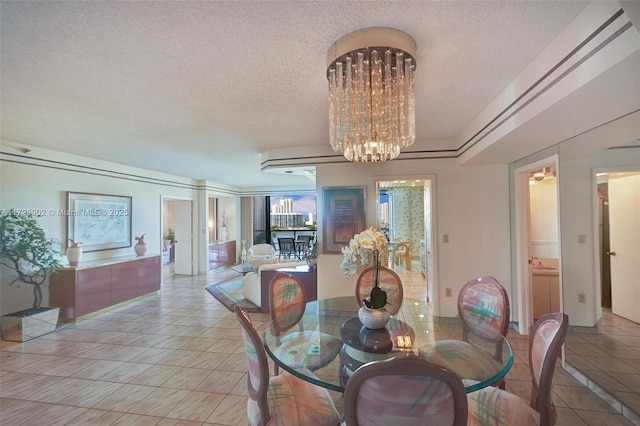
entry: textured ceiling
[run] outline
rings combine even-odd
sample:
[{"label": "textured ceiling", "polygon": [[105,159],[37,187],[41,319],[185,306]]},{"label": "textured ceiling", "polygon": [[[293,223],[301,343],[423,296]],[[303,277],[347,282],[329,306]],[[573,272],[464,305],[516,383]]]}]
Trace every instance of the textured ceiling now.
[{"label": "textured ceiling", "polygon": [[0,12],[1,139],[160,171],[242,187],[293,186],[310,182],[304,177],[260,172],[261,152],[273,148],[328,144],[326,49],[338,38],[357,29],[375,26],[397,27],[413,36],[417,43],[416,98],[416,129],[418,141],[454,138],[590,3],[582,1],[339,1],[212,1],[78,2],[2,1]]}]

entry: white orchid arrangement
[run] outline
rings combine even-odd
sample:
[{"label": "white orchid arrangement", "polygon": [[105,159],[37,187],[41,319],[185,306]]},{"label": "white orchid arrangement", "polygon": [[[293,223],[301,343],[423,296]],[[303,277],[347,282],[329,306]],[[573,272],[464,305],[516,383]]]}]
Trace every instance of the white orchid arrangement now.
[{"label": "white orchid arrangement", "polygon": [[342,248],[343,258],[340,268],[347,277],[354,274],[357,270],[356,263],[359,259],[364,267],[368,267],[372,258],[377,259],[380,253],[384,253],[388,243],[386,236],[380,231],[372,227],[356,235],[350,240],[349,245]]},{"label": "white orchid arrangement", "polygon": [[373,269],[374,273],[374,285],[368,298],[362,300],[367,307],[371,309],[379,309],[384,307],[387,303],[387,293],[379,287],[380,253],[386,253],[386,247],[388,242],[386,236],[380,231],[374,228],[370,228],[354,236],[350,241],[348,246],[342,248],[342,252],[344,256],[343,260],[340,266],[343,272],[347,277],[355,273],[357,269],[355,264],[358,258],[364,267],[369,267],[371,257],[375,263]]}]

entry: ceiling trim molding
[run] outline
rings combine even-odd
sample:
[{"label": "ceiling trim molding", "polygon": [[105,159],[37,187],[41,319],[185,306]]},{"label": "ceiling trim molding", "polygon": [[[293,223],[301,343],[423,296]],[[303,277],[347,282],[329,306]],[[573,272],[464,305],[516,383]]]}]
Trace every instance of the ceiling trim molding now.
[{"label": "ceiling trim molding", "polygon": [[[534,101],[542,96],[568,76],[586,63],[586,61],[610,44],[633,26],[621,7],[607,18],[569,52],[549,68],[537,79],[489,120],[476,132],[457,148],[427,150],[416,147],[410,147],[402,151],[399,157],[392,161],[413,160],[430,160],[459,159],[470,150],[519,114],[526,110]],[[261,162],[261,171],[285,167],[300,167],[324,164],[347,163],[346,159],[338,153],[334,155],[300,155],[300,151],[296,151],[297,156],[288,156],[286,150],[282,149],[277,153],[270,152],[267,159]],[[598,36],[605,36],[607,30],[611,32],[605,39],[585,51]],[[568,67],[561,72],[563,66]],[[614,23],[619,26],[616,30]]]}]

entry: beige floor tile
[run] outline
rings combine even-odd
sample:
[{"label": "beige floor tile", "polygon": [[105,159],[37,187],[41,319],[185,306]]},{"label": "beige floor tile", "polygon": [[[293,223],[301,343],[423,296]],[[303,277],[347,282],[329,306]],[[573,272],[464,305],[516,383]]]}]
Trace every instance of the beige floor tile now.
[{"label": "beige floor tile", "polygon": [[208,369],[190,368],[183,368],[163,383],[161,387],[189,390],[194,390],[212,371]]},{"label": "beige floor tile", "polygon": [[57,403],[73,394],[92,382],[90,380],[71,378],[60,378],[59,382],[51,384],[30,396],[30,399],[35,401],[51,403]]},{"label": "beige floor tile", "polygon": [[95,409],[109,410],[121,412],[127,412],[134,406],[150,395],[156,388],[150,386],[146,386],[129,384],[125,384],[116,391],[112,393],[93,406]]},{"label": "beige floor tile", "polygon": [[566,402],[568,406],[574,409],[586,410],[612,413],[616,411],[613,408],[597,396],[587,388],[578,388],[571,386],[558,385],[554,387],[555,392]]},{"label": "beige floor tile", "polygon": [[632,423],[620,414],[610,414],[598,412],[591,411],[575,410],[576,414],[587,424],[590,426],[633,426],[633,423]]},{"label": "beige floor tile", "polygon": [[72,374],[72,377],[87,379],[92,380],[98,380],[107,374],[117,369],[121,368],[124,364],[123,362],[104,360],[97,360],[92,364]]},{"label": "beige floor tile", "polygon": [[116,421],[112,423],[112,426],[149,426],[156,425],[163,419],[160,417],[148,416],[142,415],[132,414],[126,413],[128,414],[122,414]]},{"label": "beige floor tile", "polygon": [[239,413],[246,413],[247,401],[247,397],[232,395],[227,395],[222,402],[212,413],[206,421],[214,423],[233,426],[238,425],[246,425],[247,421],[246,416],[239,415]]},{"label": "beige floor tile", "polygon": [[130,413],[151,416],[164,417],[187,396],[189,392],[184,390],[163,388],[157,388],[145,398],[127,411]]},{"label": "beige floor tile", "polygon": [[121,388],[124,385],[120,384],[107,382],[99,382],[93,381],[76,392],[60,401],[61,404],[82,407],[91,408],[96,404],[109,395]]},{"label": "beige floor tile", "polygon": [[180,367],[161,365],[154,365],[146,370],[141,374],[136,377],[129,382],[135,384],[151,386],[160,386],[168,379],[175,374],[181,369]]},{"label": "beige floor tile", "polygon": [[191,391],[185,398],[181,400],[179,404],[168,413],[165,417],[194,421],[205,421],[211,414],[221,403],[227,395],[214,393]]},{"label": "beige floor tile", "polygon": [[108,381],[122,383],[127,383],[139,376],[153,366],[152,364],[134,363],[128,362],[117,368],[103,375],[100,380],[104,381]]},{"label": "beige floor tile", "polygon": [[23,424],[46,410],[55,405],[46,403],[14,399],[2,398],[0,401],[0,407],[2,424],[11,425],[18,425]]},{"label": "beige floor tile", "polygon": [[107,426],[112,424],[120,418],[124,413],[113,411],[108,411],[93,409],[85,409],[85,411],[81,414],[65,424],[65,426],[85,426],[89,425],[94,426]]},{"label": "beige floor tile", "polygon": [[29,423],[35,425],[43,425],[47,424],[52,425],[65,425],[86,411],[86,408],[72,407],[60,405],[53,405],[53,406],[33,417],[29,419]]},{"label": "beige floor tile", "polygon": [[211,370],[215,369],[230,356],[226,353],[210,352],[204,352],[199,355],[188,364],[187,367],[194,368],[210,369]]},{"label": "beige floor tile", "polygon": [[230,392],[238,383],[245,373],[224,371],[218,370],[213,370],[196,388],[197,391],[201,391],[226,394]]}]

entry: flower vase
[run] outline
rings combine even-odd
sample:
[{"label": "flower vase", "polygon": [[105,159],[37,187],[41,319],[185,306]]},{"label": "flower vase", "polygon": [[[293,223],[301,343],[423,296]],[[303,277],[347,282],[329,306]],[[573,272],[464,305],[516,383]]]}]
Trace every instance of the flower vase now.
[{"label": "flower vase", "polygon": [[76,246],[78,247],[68,247],[66,251],[66,255],[70,266],[74,267],[79,265],[82,255],[83,251],[82,247]]},{"label": "flower vase", "polygon": [[385,307],[377,309],[372,309],[362,305],[358,312],[358,317],[363,326],[369,329],[375,330],[384,328],[388,322],[390,318],[390,313]]},{"label": "flower vase", "polygon": [[138,256],[142,256],[146,254],[147,250],[148,247],[146,243],[142,242],[143,243],[139,242],[134,246],[134,250],[135,252]]},{"label": "flower vase", "polygon": [[134,251],[138,256],[142,256],[146,253],[147,249],[147,245],[144,239],[145,234],[143,234],[139,237],[134,237],[137,242],[137,243],[134,247]]},{"label": "flower vase", "polygon": [[227,230],[226,226],[222,226],[220,229],[220,233],[219,238],[220,241],[227,241]]}]

